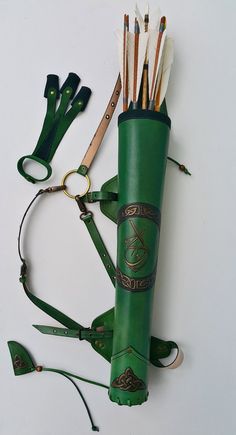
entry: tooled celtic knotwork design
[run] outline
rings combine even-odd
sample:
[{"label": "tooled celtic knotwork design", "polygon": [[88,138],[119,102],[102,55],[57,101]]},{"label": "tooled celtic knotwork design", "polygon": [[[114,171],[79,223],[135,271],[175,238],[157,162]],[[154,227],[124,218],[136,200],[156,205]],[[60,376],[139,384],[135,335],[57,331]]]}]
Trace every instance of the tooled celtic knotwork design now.
[{"label": "tooled celtic knotwork design", "polygon": [[121,390],[125,391],[134,392],[138,390],[142,390],[146,388],[145,384],[141,379],[136,376],[131,368],[127,368],[120,376],[114,379],[111,385],[112,387],[121,389]]},{"label": "tooled celtic knotwork design", "polygon": [[26,363],[24,361],[20,356],[16,354],[13,361],[13,365],[15,369],[23,368],[27,367]]},{"label": "tooled celtic knotwork design", "polygon": [[135,291],[133,292],[142,291],[146,291],[153,287],[153,286],[155,282],[156,270],[149,275],[148,276],[135,279],[136,278],[131,278],[127,275],[123,274],[119,268],[117,268],[116,273],[116,278],[118,285],[129,291]]},{"label": "tooled celtic knotwork design", "polygon": [[133,217],[138,217],[145,218],[149,219],[153,221],[160,227],[161,219],[161,214],[160,210],[156,207],[150,204],[144,203],[132,203],[121,207],[121,208],[118,213],[118,225],[128,218]]},{"label": "tooled celtic knotwork design", "polygon": [[140,231],[136,226],[130,218],[129,222],[133,230],[133,235],[128,237],[125,241],[126,248],[125,251],[125,262],[128,267],[135,272],[142,268],[142,266],[146,263],[148,256],[149,252],[148,248],[145,244],[144,237],[144,230]]}]

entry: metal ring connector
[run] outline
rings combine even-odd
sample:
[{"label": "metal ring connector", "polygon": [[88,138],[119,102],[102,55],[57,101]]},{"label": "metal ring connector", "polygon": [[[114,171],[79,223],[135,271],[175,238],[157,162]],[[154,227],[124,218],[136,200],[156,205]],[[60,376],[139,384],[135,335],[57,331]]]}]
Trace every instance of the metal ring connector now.
[{"label": "metal ring connector", "polygon": [[[78,169],[74,169],[67,172],[64,176],[61,182],[61,186],[66,186],[66,184],[65,182],[70,175],[76,173],[78,174],[77,170]],[[79,195],[81,197],[85,196],[89,190],[91,186],[91,182],[89,176],[87,175],[81,175],[83,176],[86,178],[87,182],[87,186],[85,190],[85,191],[80,194]],[[67,189],[66,187],[63,191],[69,198],[73,199],[79,194],[73,195],[67,191]],[[82,174],[79,174],[80,175]]]}]

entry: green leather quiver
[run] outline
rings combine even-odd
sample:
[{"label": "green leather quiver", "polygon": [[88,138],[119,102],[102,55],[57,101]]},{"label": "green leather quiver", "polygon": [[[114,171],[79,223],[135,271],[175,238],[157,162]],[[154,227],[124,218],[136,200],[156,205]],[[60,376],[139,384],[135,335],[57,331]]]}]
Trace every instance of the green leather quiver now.
[{"label": "green leather quiver", "polygon": [[162,200],[167,157],[170,126],[171,122],[168,116],[159,112],[135,110],[122,113],[119,117],[119,151],[118,174],[118,220],[116,294],[115,311],[111,365],[111,378],[109,394],[111,400],[121,405],[135,405],[140,404],[147,400],[148,392],[148,370],[150,351],[150,332],[153,295],[155,283],[160,229]]}]

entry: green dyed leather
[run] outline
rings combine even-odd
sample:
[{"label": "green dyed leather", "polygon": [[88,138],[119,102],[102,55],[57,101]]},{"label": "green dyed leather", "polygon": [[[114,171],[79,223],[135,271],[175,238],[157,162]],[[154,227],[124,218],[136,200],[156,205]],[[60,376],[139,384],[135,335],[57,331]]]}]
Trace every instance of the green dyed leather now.
[{"label": "green dyed leather", "polygon": [[53,318],[63,325],[69,328],[74,329],[79,329],[83,328],[80,324],[75,321],[51,305],[47,303],[30,292],[25,282],[22,282],[23,287],[26,294],[29,299],[39,308],[51,317]]},{"label": "green dyed leather", "polygon": [[97,339],[112,338],[113,333],[112,330],[102,331],[97,331],[94,329],[87,328],[76,330],[74,330],[66,328],[62,328],[40,325],[33,325],[36,329],[40,331],[41,333],[46,334],[58,336],[63,336],[71,338],[76,338],[80,340],[86,340],[90,342],[92,340]]},{"label": "green dyed leather", "polygon": [[114,176],[114,177],[110,179],[102,185],[101,191],[105,193],[108,192],[114,192],[117,196],[116,200],[104,201],[100,203],[100,208],[103,214],[116,223],[117,221],[118,202],[117,204],[118,194],[118,176]]},{"label": "green dyed leather", "polygon": [[106,191],[100,190],[102,191],[95,191],[89,192],[85,195],[83,197],[83,201],[86,202],[90,203],[97,202],[108,202],[112,201],[113,202],[117,202],[118,195],[117,194],[117,193],[110,191]]},{"label": "green dyed leather", "polygon": [[97,251],[101,259],[110,278],[114,286],[115,284],[115,274],[116,276],[115,268],[108,252],[95,224],[91,213],[86,214],[88,215],[81,215],[81,218],[84,222],[89,232]]},{"label": "green dyed leather", "polygon": [[148,363],[150,355],[150,330],[154,284],[157,260],[160,222],[158,214],[161,210],[169,137],[169,118],[162,114],[154,119],[152,111],[149,119],[149,113],[134,111],[133,120],[131,113],[127,114],[127,121],[124,114],[120,117],[119,132],[118,191],[119,189],[118,207],[122,214],[118,221],[117,246],[117,277],[113,343],[111,363],[111,377],[109,393],[110,399],[120,404],[133,405],[139,404],[147,400],[148,390]]},{"label": "green dyed leather", "polygon": [[12,361],[13,369],[16,376],[22,375],[30,372],[35,371],[35,366],[31,357],[25,348],[20,344],[15,341],[8,341],[8,345]]},{"label": "green dyed leather", "polygon": [[[36,146],[32,154],[21,157],[17,164],[17,168],[20,174],[28,181],[33,183],[45,181],[51,176],[52,170],[49,163],[52,159],[63,137],[70,125],[77,116],[79,112],[83,111],[87,103],[81,99],[75,97],[71,104],[73,106],[66,112],[69,104],[73,98],[80,80],[76,74],[70,73],[67,79],[65,83],[68,82],[68,86],[62,86],[60,105],[56,111],[56,104],[59,94],[59,89],[52,87],[46,87],[47,90],[45,96],[47,99],[47,110],[41,133]],[[40,179],[28,174],[24,168],[24,162],[27,160],[32,160],[45,167],[46,171],[47,171],[46,176]],[[72,81],[68,80],[71,74],[73,76]]]}]

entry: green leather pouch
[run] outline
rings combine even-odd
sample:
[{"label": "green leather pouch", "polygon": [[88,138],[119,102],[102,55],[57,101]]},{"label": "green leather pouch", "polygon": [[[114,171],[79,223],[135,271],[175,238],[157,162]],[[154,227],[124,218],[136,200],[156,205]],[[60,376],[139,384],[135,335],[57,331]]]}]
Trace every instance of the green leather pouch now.
[{"label": "green leather pouch", "polygon": [[117,256],[116,297],[114,319],[113,342],[111,364],[111,379],[109,393],[110,399],[118,403],[131,406],[143,403],[147,398],[148,363],[150,359],[150,347],[151,335],[150,331],[153,294],[155,284],[161,217],[161,209],[164,183],[168,148],[169,134],[171,122],[168,116],[159,112],[136,110],[122,113],[119,117],[119,150],[118,177]]}]

